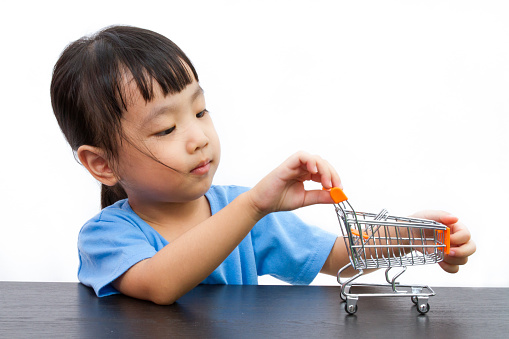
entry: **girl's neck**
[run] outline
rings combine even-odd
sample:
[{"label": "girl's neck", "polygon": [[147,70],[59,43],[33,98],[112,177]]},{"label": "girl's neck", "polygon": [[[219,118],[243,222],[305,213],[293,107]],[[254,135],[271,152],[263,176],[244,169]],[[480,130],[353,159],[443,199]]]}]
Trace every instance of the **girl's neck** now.
[{"label": "girl's neck", "polygon": [[130,205],[134,212],[157,231],[170,241],[174,239],[184,232],[211,216],[210,206],[208,200],[204,195],[199,198],[192,201],[181,203],[168,203],[153,205],[141,204],[129,201]]}]

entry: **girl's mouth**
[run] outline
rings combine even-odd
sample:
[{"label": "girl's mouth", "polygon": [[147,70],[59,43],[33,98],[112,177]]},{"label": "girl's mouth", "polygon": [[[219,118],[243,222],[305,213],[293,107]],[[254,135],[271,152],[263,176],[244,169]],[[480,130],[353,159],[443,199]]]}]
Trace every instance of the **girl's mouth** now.
[{"label": "girl's mouth", "polygon": [[211,160],[207,160],[198,164],[198,166],[191,170],[191,174],[199,175],[203,175],[207,173],[210,169]]}]

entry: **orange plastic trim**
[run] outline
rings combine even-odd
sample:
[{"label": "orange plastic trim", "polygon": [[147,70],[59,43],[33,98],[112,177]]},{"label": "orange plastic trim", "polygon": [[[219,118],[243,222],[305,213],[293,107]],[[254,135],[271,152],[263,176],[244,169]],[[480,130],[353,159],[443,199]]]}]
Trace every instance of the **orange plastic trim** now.
[{"label": "orange plastic trim", "polygon": [[[358,231],[356,229],[352,227],[351,229],[351,233],[354,235],[359,237],[360,235]],[[370,237],[366,234],[368,233],[362,232],[362,235],[364,239],[368,239]]]},{"label": "orange plastic trim", "polygon": [[449,254],[450,250],[450,229],[448,226],[445,231],[445,239],[444,241],[446,246],[445,251],[446,254]]},{"label": "orange plastic trim", "polygon": [[450,229],[448,226],[445,231],[445,232],[442,230],[437,230],[437,232],[443,239],[442,238],[445,247],[444,249],[444,253],[447,254],[449,254],[450,250]]},{"label": "orange plastic trim", "polygon": [[330,189],[330,193],[331,197],[336,204],[344,201],[349,200],[341,189],[337,187],[334,187]]}]

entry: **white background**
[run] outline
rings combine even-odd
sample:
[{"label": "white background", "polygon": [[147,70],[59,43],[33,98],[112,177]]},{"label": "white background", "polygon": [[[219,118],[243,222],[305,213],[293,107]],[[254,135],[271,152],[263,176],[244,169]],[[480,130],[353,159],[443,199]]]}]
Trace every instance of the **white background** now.
[{"label": "white background", "polygon": [[[436,286],[509,286],[507,255],[508,238],[509,66],[509,2],[502,1],[128,1],[59,1],[21,1],[2,4],[0,69],[1,121],[0,125],[1,167],[0,280],[43,281],[76,281],[77,261],[76,238],[82,224],[99,211],[99,186],[75,160],[52,115],[49,90],[52,68],[66,44],[111,24],[127,24],[152,29],[172,39],[186,52],[196,67],[222,143],[222,161],[214,183],[251,186],[293,152],[301,149],[324,156],[338,170],[351,203],[356,209],[376,212],[385,207],[392,213],[406,215],[422,208],[443,209],[455,214],[468,225],[479,250],[457,275],[446,274],[436,265],[410,268],[403,278]],[[333,206],[314,206],[296,211],[303,219],[339,234]],[[313,284],[336,284],[334,277],[319,276]],[[262,279],[262,283],[275,283],[273,279]]]}]

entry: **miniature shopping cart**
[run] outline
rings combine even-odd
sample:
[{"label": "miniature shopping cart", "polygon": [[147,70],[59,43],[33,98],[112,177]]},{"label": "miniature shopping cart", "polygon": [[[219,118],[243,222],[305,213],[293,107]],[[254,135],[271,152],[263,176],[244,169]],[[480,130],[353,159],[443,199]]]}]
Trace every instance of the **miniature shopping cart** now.
[{"label": "miniature shopping cart", "polygon": [[[330,193],[335,203],[335,208],[341,228],[342,233],[350,259],[349,263],[339,270],[337,277],[338,282],[341,286],[341,298],[345,302],[345,311],[352,315],[358,310],[357,303],[359,297],[409,297],[416,306],[418,311],[422,314],[428,313],[430,307],[428,301],[430,296],[434,296],[435,292],[428,286],[422,285],[402,285],[396,281],[406,270],[408,266],[431,264],[437,263],[443,260],[445,255],[449,253],[450,241],[450,231],[448,227],[435,221],[413,218],[391,216],[385,209],[377,214],[356,212],[352,207],[341,189],[337,188],[331,188]],[[385,274],[387,284],[371,284],[353,283],[356,279],[360,277],[365,269],[377,269],[386,267]],[[382,286],[387,289],[387,293],[351,293],[352,288],[362,290],[372,286]],[[342,283],[340,277],[341,273],[350,267],[359,272],[355,275]],[[395,267],[400,269],[391,279],[388,272]]]}]

